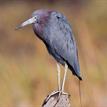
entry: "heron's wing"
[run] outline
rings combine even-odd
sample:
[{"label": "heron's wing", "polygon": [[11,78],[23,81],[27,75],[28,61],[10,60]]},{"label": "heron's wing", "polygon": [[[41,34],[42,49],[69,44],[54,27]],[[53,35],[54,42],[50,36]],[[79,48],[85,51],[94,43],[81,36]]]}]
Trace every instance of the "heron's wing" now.
[{"label": "heron's wing", "polygon": [[49,38],[50,47],[53,49],[56,54],[63,58],[70,68],[71,70],[73,69],[72,73],[73,71],[73,75],[74,74],[78,76],[80,76],[80,70],[78,61],[78,57],[77,52],[75,40],[73,35],[72,32],[71,28],[67,21],[67,20],[59,18],[58,22],[54,23],[56,22],[52,23],[52,24],[50,28],[49,27],[50,31],[50,34],[48,38]]}]

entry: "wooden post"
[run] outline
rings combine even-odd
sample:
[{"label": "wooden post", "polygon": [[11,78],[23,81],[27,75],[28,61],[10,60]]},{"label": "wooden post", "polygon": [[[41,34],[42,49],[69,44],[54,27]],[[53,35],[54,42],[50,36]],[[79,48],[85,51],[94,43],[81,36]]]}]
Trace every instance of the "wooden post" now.
[{"label": "wooden post", "polygon": [[42,105],[42,107],[71,107],[70,102],[69,98],[70,100],[70,95],[66,93],[60,93],[59,91],[55,91],[53,92],[46,97]]}]

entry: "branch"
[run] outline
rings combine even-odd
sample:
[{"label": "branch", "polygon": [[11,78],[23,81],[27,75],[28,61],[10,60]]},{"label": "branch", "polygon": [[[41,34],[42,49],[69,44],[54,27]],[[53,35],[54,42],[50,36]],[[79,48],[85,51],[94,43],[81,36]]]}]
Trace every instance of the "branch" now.
[{"label": "branch", "polygon": [[55,91],[53,92],[47,96],[42,105],[42,107],[71,107],[70,104],[70,100],[69,102],[70,95],[66,93],[60,93],[59,91]]}]

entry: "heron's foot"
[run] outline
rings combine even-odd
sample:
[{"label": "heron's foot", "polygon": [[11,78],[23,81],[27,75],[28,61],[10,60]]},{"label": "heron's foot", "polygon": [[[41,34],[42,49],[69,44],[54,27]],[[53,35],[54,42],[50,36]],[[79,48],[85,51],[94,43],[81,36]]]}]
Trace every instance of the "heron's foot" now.
[{"label": "heron's foot", "polygon": [[59,99],[61,95],[67,95],[69,94],[61,90],[59,90],[57,91],[59,95],[58,98]]},{"label": "heron's foot", "polygon": [[64,92],[61,93],[64,95],[68,95],[68,93]]},{"label": "heron's foot", "polygon": [[65,95],[69,94],[61,90],[57,90],[57,91],[52,92],[52,94],[58,94],[60,93]]}]

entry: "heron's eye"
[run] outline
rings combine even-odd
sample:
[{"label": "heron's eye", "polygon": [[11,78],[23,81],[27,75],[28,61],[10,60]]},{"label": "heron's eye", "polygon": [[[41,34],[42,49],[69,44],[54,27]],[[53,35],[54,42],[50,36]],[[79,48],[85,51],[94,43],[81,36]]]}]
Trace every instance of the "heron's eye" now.
[{"label": "heron's eye", "polygon": [[36,23],[39,23],[39,19],[36,17],[38,16],[35,17]]},{"label": "heron's eye", "polygon": [[35,17],[33,18],[37,20],[37,16],[33,16]]},{"label": "heron's eye", "polygon": [[60,20],[60,16],[56,16],[58,20],[59,18]]}]

